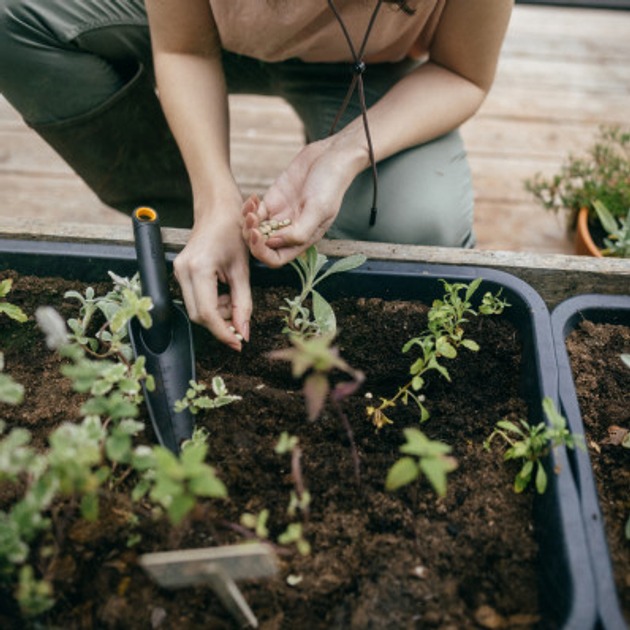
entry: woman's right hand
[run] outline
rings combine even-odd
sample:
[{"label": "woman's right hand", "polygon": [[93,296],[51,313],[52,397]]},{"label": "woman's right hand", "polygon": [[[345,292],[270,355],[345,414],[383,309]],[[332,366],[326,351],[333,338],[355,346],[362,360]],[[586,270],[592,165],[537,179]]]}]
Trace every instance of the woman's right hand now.
[{"label": "woman's right hand", "polygon": [[[174,261],[174,272],[181,287],[188,314],[192,321],[205,327],[219,340],[237,351],[242,350],[241,338],[248,342],[250,333],[249,325],[252,308],[252,301],[249,280],[249,251],[241,236],[240,197],[236,203],[236,209],[223,207],[218,211],[201,213],[192,230],[187,244]],[[221,284],[227,288],[227,292],[221,291]]]}]

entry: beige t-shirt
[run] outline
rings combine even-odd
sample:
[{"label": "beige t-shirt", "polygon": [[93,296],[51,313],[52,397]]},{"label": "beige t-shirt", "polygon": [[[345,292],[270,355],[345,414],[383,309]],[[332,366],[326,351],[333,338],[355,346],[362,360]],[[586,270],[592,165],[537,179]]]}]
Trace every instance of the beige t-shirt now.
[{"label": "beige t-shirt", "polygon": [[[209,0],[217,26],[223,48],[229,51],[270,62],[296,58],[309,62],[352,62],[352,55],[340,26],[326,0]],[[421,57],[426,54],[446,0],[416,0],[409,3],[416,11],[410,16],[391,3],[382,5],[368,41],[364,58],[366,62],[397,62],[408,56]],[[355,50],[359,49],[377,0],[336,0],[335,4],[351,37]]]}]

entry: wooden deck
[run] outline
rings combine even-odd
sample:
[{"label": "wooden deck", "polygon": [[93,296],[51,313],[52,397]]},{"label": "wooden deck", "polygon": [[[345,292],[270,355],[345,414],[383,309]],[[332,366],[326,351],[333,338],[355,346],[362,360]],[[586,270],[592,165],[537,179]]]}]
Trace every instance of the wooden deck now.
[{"label": "wooden deck", "polygon": [[[543,212],[523,187],[523,180],[538,172],[554,173],[568,152],[578,152],[591,144],[600,124],[630,124],[630,11],[621,11],[516,5],[493,90],[477,116],[463,127],[475,183],[478,248],[482,250],[544,253],[570,253],[571,245],[564,234],[563,219]],[[116,226],[128,225],[128,219],[103,206],[51,149],[23,124],[16,112],[0,96],[0,228],[31,222],[48,224],[75,223]],[[301,124],[291,109],[278,99],[240,96],[231,99],[233,163],[235,173],[244,193],[263,192],[302,144]]]}]

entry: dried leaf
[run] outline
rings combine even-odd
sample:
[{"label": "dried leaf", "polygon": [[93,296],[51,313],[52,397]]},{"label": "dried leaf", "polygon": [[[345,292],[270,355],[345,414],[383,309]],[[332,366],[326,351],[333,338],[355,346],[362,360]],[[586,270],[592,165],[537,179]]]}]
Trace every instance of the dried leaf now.
[{"label": "dried leaf", "polygon": [[601,443],[616,446],[622,445],[624,441],[630,433],[630,430],[616,425],[611,425],[608,429],[608,434],[607,438],[603,439]]},{"label": "dried leaf", "polygon": [[476,622],[484,628],[492,630],[498,630],[508,627],[506,618],[501,615],[493,608],[487,605],[482,605],[475,611],[474,616]]}]

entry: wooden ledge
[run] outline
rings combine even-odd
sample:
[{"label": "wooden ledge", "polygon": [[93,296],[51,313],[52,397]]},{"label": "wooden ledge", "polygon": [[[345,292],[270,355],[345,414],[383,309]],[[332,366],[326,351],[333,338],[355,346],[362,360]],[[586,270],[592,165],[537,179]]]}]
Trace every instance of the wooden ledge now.
[{"label": "wooden ledge", "polygon": [[[630,295],[630,260],[553,254],[447,248],[323,239],[318,246],[320,252],[331,257],[340,257],[359,252],[365,254],[369,259],[487,267],[510,273],[531,285],[542,297],[550,308],[565,299],[574,295],[588,293],[598,293],[620,295]],[[0,238],[22,240],[75,242],[133,246],[133,235],[131,221],[128,226],[97,225],[80,223],[60,223],[53,225],[38,221],[2,218],[0,224]],[[188,238],[188,229],[163,228],[163,238],[166,251],[177,253],[182,249]]]}]

